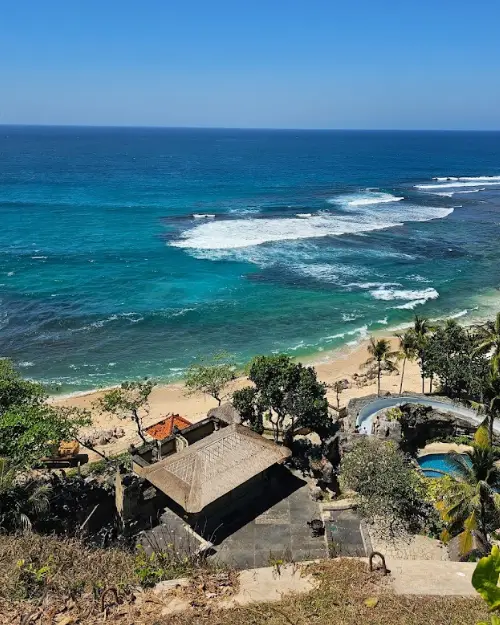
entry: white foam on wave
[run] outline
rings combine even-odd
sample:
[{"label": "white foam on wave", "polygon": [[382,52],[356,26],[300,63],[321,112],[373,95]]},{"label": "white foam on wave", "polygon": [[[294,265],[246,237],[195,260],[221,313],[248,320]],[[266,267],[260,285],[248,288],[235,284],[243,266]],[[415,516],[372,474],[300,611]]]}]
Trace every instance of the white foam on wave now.
[{"label": "white foam on wave", "polygon": [[366,191],[353,194],[342,195],[328,200],[328,203],[335,204],[346,207],[353,208],[368,206],[377,204],[394,203],[404,200],[404,197],[398,197],[386,192],[366,190]]},{"label": "white foam on wave", "polygon": [[463,310],[448,316],[447,318],[450,319],[455,319],[460,318],[467,315],[469,311],[467,310],[469,309],[465,309]]},{"label": "white foam on wave", "polygon": [[456,191],[455,194],[468,194],[477,193],[487,190],[485,189],[487,188],[483,187],[478,189],[464,190],[460,191]]},{"label": "white foam on wave", "polygon": [[431,287],[421,290],[411,290],[388,288],[383,286],[371,291],[370,294],[376,299],[385,301],[400,300],[409,300],[413,302],[422,301],[422,303],[430,299],[435,299],[439,297],[439,294],[437,290]]},{"label": "white foam on wave", "polygon": [[356,287],[361,289],[365,289],[382,288],[394,286],[402,286],[401,283],[395,282],[352,282],[344,286],[349,287]]},{"label": "white foam on wave", "polygon": [[322,282],[337,283],[342,283],[343,279],[365,274],[366,270],[362,268],[350,265],[338,263],[326,264],[322,262],[317,264],[294,264],[290,266],[293,271],[304,276],[313,278]]},{"label": "white foam on wave", "polygon": [[438,177],[434,177],[431,179],[439,182],[452,181],[500,181],[500,175],[481,175],[479,176],[463,176],[455,177],[457,176]]},{"label": "white foam on wave", "polygon": [[498,180],[482,181],[477,180],[475,181],[456,181],[437,184],[421,184],[415,185],[415,188],[422,190],[443,189],[456,188],[468,187],[487,186],[500,186],[500,176]]},{"label": "white foam on wave", "polygon": [[419,300],[414,300],[401,305],[396,306],[393,308],[398,309],[403,309],[403,310],[407,309],[412,310],[417,306],[424,304],[428,300],[424,299],[417,299]]},{"label": "white foam on wave", "polygon": [[294,217],[290,218],[237,219],[228,221],[212,221],[202,224],[182,233],[180,239],[169,242],[172,246],[189,249],[206,250],[235,249],[260,245],[264,243],[335,236],[378,230],[401,225],[405,222],[417,222],[443,218],[452,213],[452,208],[435,207],[401,204],[396,204],[391,209],[383,210],[379,208],[372,210],[368,209],[355,215],[337,215],[327,214],[315,215],[307,219]]},{"label": "white foam on wave", "polygon": [[427,278],[418,274],[412,274],[408,276],[408,279],[410,279],[413,281],[427,283],[431,281]]}]

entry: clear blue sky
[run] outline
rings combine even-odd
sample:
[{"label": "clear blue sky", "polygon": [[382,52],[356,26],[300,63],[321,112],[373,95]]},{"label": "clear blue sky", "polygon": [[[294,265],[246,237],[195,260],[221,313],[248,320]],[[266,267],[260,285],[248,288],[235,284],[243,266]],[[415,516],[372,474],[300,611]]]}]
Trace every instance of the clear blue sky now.
[{"label": "clear blue sky", "polygon": [[0,124],[59,124],[321,128],[500,129],[500,2],[496,0],[419,0],[169,0],[0,0]]}]

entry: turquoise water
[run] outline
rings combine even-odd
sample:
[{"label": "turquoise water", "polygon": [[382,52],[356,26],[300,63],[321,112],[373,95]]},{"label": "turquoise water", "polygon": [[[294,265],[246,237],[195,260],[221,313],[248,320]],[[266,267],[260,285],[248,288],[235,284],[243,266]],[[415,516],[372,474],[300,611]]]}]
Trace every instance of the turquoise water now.
[{"label": "turquoise water", "polygon": [[322,353],[365,338],[369,333],[409,322],[415,312],[433,317],[452,315],[466,320],[491,314],[497,309],[500,218],[500,133],[343,132],[0,127],[0,355],[11,357],[28,376],[60,385],[62,392],[80,391],[146,375],[173,380],[196,358],[225,348],[242,363],[254,354],[282,351],[298,356]]},{"label": "turquoise water", "polygon": [[453,466],[449,464],[448,455],[446,454],[430,454],[419,458],[418,459],[418,463],[422,469],[426,477],[436,478],[437,477],[443,477],[443,473],[453,475],[454,471]]}]

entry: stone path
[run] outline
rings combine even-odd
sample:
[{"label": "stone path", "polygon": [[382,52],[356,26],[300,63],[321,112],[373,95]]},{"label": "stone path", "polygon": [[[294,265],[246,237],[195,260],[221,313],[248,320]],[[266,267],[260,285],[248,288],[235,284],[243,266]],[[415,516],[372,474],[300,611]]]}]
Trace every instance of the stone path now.
[{"label": "stone path", "polygon": [[388,540],[378,536],[371,527],[368,531],[370,538],[372,550],[382,553],[386,558],[400,560],[406,560],[413,561],[417,560],[440,561],[447,561],[449,558],[447,548],[438,540],[419,535],[395,540]]},{"label": "stone path", "polygon": [[232,533],[219,544],[215,546],[217,552],[215,558],[238,569],[269,566],[275,560],[291,561],[296,562],[327,558],[328,554],[325,536],[313,537],[307,522],[315,518],[321,518],[321,512],[318,504],[311,500],[308,484],[302,481],[300,487],[286,497],[282,499]]},{"label": "stone path", "polygon": [[474,596],[479,596],[471,584],[471,577],[476,565],[475,563],[469,563],[417,560],[408,561],[388,559],[387,565],[391,572],[391,582],[395,593],[402,595],[425,595]]},{"label": "stone path", "polygon": [[362,557],[367,555],[371,550],[371,545],[366,545],[359,516],[351,509],[345,510],[333,510],[329,512],[330,518],[324,522],[325,524],[331,557],[341,556],[346,557]]}]

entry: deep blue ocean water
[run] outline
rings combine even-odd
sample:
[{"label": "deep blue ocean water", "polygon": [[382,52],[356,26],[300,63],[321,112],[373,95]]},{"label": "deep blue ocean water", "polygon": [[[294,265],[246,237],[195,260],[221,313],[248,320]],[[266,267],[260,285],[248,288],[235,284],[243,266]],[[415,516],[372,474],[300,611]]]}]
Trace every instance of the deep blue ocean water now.
[{"label": "deep blue ocean water", "polygon": [[410,322],[415,312],[434,318],[450,315],[467,320],[493,315],[500,306],[500,133],[292,131],[14,127],[0,127],[0,355],[12,358],[27,376],[58,384],[63,393],[93,388],[147,375],[169,380],[179,376],[194,359],[225,349],[243,363],[253,354],[283,351],[296,356],[324,353],[375,332]]}]

